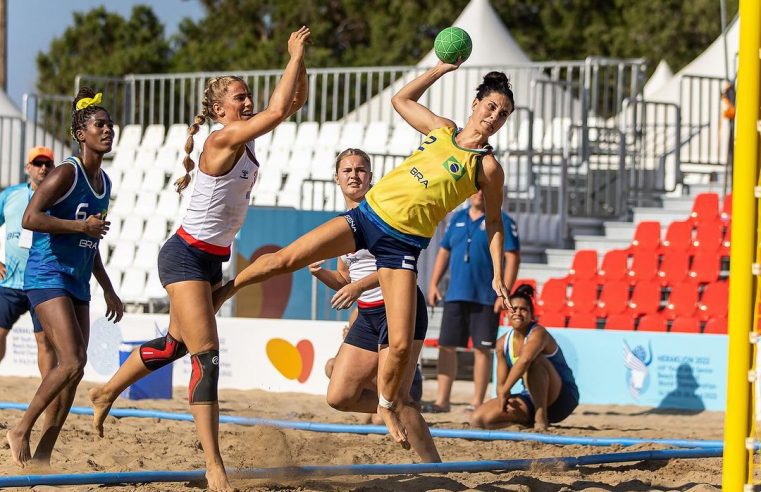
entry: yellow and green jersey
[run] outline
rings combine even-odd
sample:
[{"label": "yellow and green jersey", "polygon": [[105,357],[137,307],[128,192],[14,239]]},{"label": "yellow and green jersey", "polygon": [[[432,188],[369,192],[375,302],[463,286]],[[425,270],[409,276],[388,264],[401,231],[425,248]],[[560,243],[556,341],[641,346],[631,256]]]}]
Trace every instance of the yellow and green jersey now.
[{"label": "yellow and green jersey", "polygon": [[477,191],[477,170],[483,157],[490,149],[469,149],[461,147],[454,141],[458,130],[448,127],[442,127],[431,131],[416,151],[402,163],[381,179],[366,195],[367,203],[375,214],[389,226],[406,235],[430,238],[434,235],[438,224],[445,216]]}]

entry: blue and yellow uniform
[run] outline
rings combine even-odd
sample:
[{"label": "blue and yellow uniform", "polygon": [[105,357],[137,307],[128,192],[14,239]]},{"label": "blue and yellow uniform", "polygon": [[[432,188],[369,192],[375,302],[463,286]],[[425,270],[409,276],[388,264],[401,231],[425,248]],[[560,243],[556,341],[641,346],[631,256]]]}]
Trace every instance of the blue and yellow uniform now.
[{"label": "blue and yellow uniform", "polygon": [[[547,415],[549,423],[557,423],[568,417],[578,405],[579,399],[579,392],[572,371],[568,365],[558,342],[555,352],[549,355],[543,354],[556,370],[562,382],[561,390],[557,398],[547,409]],[[514,328],[509,328],[504,340],[504,351],[508,368],[512,369],[518,357],[513,346]],[[513,395],[522,399],[528,407],[532,419],[535,413],[535,407],[529,392],[525,389],[520,393]],[[529,326],[525,338],[524,344],[537,324],[533,321]]]},{"label": "blue and yellow uniform", "polygon": [[381,179],[367,194],[360,206],[344,214],[354,232],[357,249],[367,249],[376,256],[378,267],[416,269],[417,258],[421,250],[427,246],[439,223],[445,216],[478,190],[477,180],[482,158],[490,152],[490,148],[478,149],[461,148],[455,141],[457,130],[450,127],[442,127],[431,131],[416,151],[401,164]]},{"label": "blue and yellow uniform", "polygon": [[[33,306],[50,299],[64,295],[70,296],[75,303],[87,303],[90,299],[90,289],[89,284],[99,240],[83,233],[63,234],[53,234],[34,232],[33,242],[28,261],[24,284]],[[60,165],[72,165],[75,169],[75,179],[70,189],[47,211],[52,216],[69,220],[84,220],[91,215],[101,213],[104,218],[108,210],[111,188],[111,182],[104,171],[100,169],[103,185],[102,193],[97,194],[88,181],[81,161],[75,157],[69,157]]]},{"label": "blue and yellow uniform", "polygon": [[23,289],[24,285],[24,276],[31,244],[31,231],[25,231],[21,224],[24,212],[31,198],[33,192],[30,183],[23,183],[5,188],[0,195],[0,225],[4,224],[6,229],[5,244],[5,262],[6,271],[5,275],[0,281],[0,328],[11,329],[21,315],[29,310],[32,317],[34,332],[41,332],[42,328],[35,314]]}]

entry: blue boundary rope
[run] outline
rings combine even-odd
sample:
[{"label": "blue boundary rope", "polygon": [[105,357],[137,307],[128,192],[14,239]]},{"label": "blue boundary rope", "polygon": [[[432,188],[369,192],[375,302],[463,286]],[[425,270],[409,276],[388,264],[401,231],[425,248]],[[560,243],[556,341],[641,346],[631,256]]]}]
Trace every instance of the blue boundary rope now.
[{"label": "blue boundary rope", "polygon": [[[372,464],[288,467],[230,470],[230,478],[245,479],[343,476],[347,475],[386,475],[432,473],[504,471],[526,470],[536,465],[572,467],[613,463],[659,460],[722,457],[722,450],[717,448],[709,449],[682,449],[611,453],[573,457],[563,457],[532,459],[474,461],[435,463],[407,464]],[[25,475],[0,477],[0,487],[25,487],[41,485],[55,486],[68,485],[96,485],[132,484],[154,482],[176,482],[204,480],[205,470],[193,471],[153,471],[105,473],[38,475]]]},{"label": "blue boundary rope", "polygon": [[[642,444],[654,444],[682,448],[723,449],[723,441],[719,440],[655,439],[640,438],[563,436],[526,432],[492,431],[486,430],[450,429],[430,428],[432,436],[440,438],[455,438],[494,441],[533,441],[548,444],[569,445],[606,446],[618,445],[627,446]],[[256,418],[224,415],[220,415],[220,423],[228,423],[248,426],[263,425],[280,428],[316,432],[387,435],[386,426],[346,424],[336,424]],[[188,413],[135,409],[112,409],[108,414],[117,418],[130,417],[185,421],[193,421],[192,415]],[[0,402],[0,409],[25,411],[28,405],[14,402]],[[80,415],[93,415],[93,410],[89,407],[72,407],[70,413]]]}]

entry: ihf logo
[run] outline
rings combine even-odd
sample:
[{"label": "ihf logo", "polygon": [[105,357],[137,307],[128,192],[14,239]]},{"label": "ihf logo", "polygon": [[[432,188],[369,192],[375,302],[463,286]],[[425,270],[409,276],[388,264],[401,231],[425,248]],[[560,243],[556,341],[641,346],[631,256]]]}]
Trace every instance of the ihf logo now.
[{"label": "ihf logo", "polygon": [[651,363],[653,358],[651,345],[649,341],[647,353],[643,346],[638,345],[631,349],[625,340],[623,349],[624,357],[624,364],[627,369],[626,381],[630,393],[635,400],[648,389],[650,380],[648,367]]}]

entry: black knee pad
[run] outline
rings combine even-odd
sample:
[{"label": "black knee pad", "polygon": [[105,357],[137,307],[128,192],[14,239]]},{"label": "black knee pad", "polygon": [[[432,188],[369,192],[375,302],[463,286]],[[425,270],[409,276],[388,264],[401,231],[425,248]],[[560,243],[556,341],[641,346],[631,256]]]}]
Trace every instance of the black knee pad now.
[{"label": "black knee pad", "polygon": [[139,350],[141,359],[146,368],[152,371],[156,370],[182,357],[188,353],[185,344],[174,339],[168,333],[167,335],[147,342],[141,345]]},{"label": "black knee pad", "polygon": [[218,399],[219,359],[219,350],[212,350],[203,352],[191,355],[191,363],[192,367],[188,398],[190,404],[209,404],[216,403]]}]

